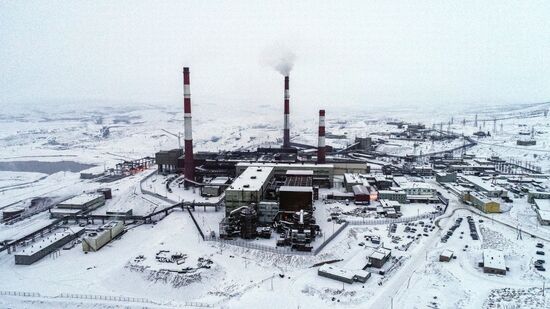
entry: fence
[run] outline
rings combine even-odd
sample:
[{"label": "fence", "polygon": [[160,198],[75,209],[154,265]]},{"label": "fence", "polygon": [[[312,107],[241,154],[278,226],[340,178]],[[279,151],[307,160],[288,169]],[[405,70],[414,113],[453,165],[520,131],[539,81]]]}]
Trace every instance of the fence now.
[{"label": "fence", "polygon": [[338,228],[335,233],[334,233],[327,239],[317,248],[315,249],[314,254],[315,255],[316,255],[330,242],[346,228],[349,224],[350,223],[346,222]]},{"label": "fence", "polygon": [[384,225],[394,223],[401,223],[415,221],[425,219],[433,219],[441,215],[443,212],[436,212],[434,213],[423,214],[415,216],[404,217],[393,219],[388,218],[384,219],[363,219],[347,218],[346,221],[351,225]]},{"label": "fence", "polygon": [[0,295],[5,296],[13,296],[32,297],[40,297],[42,296],[38,293],[32,292],[12,291],[0,291]]},{"label": "fence", "polygon": [[[71,299],[92,300],[112,301],[116,302],[133,303],[142,303],[158,305],[167,305],[173,307],[190,307],[211,308],[215,306],[212,304],[197,302],[169,303],[164,303],[158,302],[145,298],[120,296],[102,295],[84,294],[62,293],[58,295],[54,296],[50,296],[42,295],[39,293],[33,292],[11,291],[0,291],[0,296],[7,296],[30,297],[40,297],[52,299],[57,298]],[[261,282],[263,282],[267,279],[265,279]]]},{"label": "fence", "polygon": [[205,236],[205,241],[214,241],[223,244],[227,244],[249,249],[253,249],[263,251],[279,254],[298,255],[314,255],[314,252],[295,251],[288,247],[274,247],[265,245],[257,244],[250,242],[242,240],[231,240],[215,238],[209,236]]}]

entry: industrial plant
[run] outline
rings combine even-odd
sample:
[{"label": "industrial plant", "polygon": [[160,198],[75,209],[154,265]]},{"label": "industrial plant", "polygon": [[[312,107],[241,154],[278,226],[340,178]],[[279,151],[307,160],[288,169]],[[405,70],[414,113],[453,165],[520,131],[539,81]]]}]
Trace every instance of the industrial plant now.
[{"label": "industrial plant", "polygon": [[[377,308],[400,283],[424,287],[423,279],[414,279],[416,271],[422,269],[427,277],[439,282],[471,279],[454,268],[466,267],[476,280],[503,281],[519,277],[527,270],[532,277],[545,278],[545,246],[550,239],[549,175],[538,164],[493,153],[487,156],[476,153],[490,136],[498,136],[495,116],[493,133],[480,130],[479,124],[487,120],[475,115],[473,119],[431,124],[390,119],[364,125],[353,137],[346,132],[351,124],[329,108],[311,111],[307,128],[294,131],[290,111],[290,73],[283,74],[283,121],[277,125],[274,142],[253,144],[245,148],[194,151],[190,67],[183,67],[183,120],[175,118],[173,122],[183,129],[183,135],[157,128],[178,139],[178,148],[167,147],[173,140],[163,144],[153,153],[143,153],[137,158],[120,157],[113,167],[80,172],[71,184],[41,193],[27,192],[28,198],[16,200],[2,208],[2,223],[0,249],[7,263],[21,267],[62,267],[60,260],[77,269],[81,260],[87,264],[85,271],[102,273],[100,261],[113,260],[116,271],[162,288],[168,286],[179,293],[195,286],[217,285],[205,294],[197,292],[197,302],[185,302],[185,306],[212,307],[228,302],[254,288],[285,289],[286,284],[301,284],[301,293],[307,297],[326,292],[319,302],[339,304],[367,303]],[[527,143],[523,135],[509,147],[532,147],[539,133],[532,129]],[[529,117],[547,120],[545,109],[529,110]],[[121,298],[139,303],[161,304],[144,298]],[[439,308],[433,297],[426,307]],[[518,245],[529,254],[513,249],[510,244]],[[218,282],[222,273],[231,273],[229,277]],[[462,279],[449,279],[451,271]],[[438,275],[429,274],[432,264]],[[12,226],[18,233],[8,233]],[[92,299],[96,296],[77,296]]]}]

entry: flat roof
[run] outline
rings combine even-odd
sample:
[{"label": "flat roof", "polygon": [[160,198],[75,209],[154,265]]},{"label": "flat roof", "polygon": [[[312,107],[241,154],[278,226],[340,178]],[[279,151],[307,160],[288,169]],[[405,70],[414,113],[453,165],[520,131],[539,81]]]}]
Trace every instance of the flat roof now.
[{"label": "flat roof", "polygon": [[453,251],[446,249],[440,254],[440,255],[444,257],[451,258],[452,258],[453,254]]},{"label": "flat roof", "polygon": [[378,193],[381,194],[401,194],[405,195],[406,194],[405,191],[401,190],[379,190]]},{"label": "flat roof", "polygon": [[470,192],[470,195],[474,197],[480,201],[484,203],[495,202],[497,202],[477,192]]},{"label": "flat roof", "polygon": [[495,269],[506,270],[505,260],[503,252],[498,250],[492,249],[485,249],[483,252],[483,259],[484,267],[492,268]]},{"label": "flat roof", "polygon": [[400,206],[400,203],[397,201],[386,199],[382,199],[378,201],[380,202],[380,204],[384,207],[393,207]]},{"label": "flat roof", "polygon": [[490,184],[479,177],[475,176],[463,175],[465,176],[461,176],[463,179],[481,188],[482,190],[490,192],[498,191],[502,191],[504,190],[502,187]]},{"label": "flat roof", "polygon": [[353,193],[356,195],[361,195],[361,194],[365,195],[369,195],[370,193],[370,191],[363,185],[355,185],[353,186],[352,187]]},{"label": "flat roof", "polygon": [[542,210],[538,209],[536,211],[541,220],[546,221],[550,221],[550,211],[546,210]]},{"label": "flat roof", "polygon": [[104,196],[104,195],[100,193],[90,193],[86,194],[83,194],[73,197],[62,202],[58,203],[58,205],[83,205],[89,202],[91,202],[99,198],[105,197]]},{"label": "flat roof", "polygon": [[50,213],[59,214],[76,214],[80,212],[84,211],[84,209],[78,208],[51,208],[50,211]]},{"label": "flat roof", "polygon": [[266,182],[273,172],[273,167],[264,166],[260,166],[254,165],[255,166],[250,166],[245,170],[236,178],[228,189],[228,190],[249,191],[259,191]]},{"label": "flat roof", "polygon": [[313,188],[312,187],[300,186],[281,186],[279,189],[280,192],[313,192]]},{"label": "flat roof", "polygon": [[225,184],[229,181],[229,177],[216,177],[208,184],[213,185],[221,185]]},{"label": "flat roof", "polygon": [[363,182],[359,176],[358,174],[348,173],[344,173],[344,178],[347,183],[361,183]]},{"label": "flat roof", "polygon": [[534,202],[537,208],[544,211],[550,211],[550,199],[534,199]]},{"label": "flat roof", "polygon": [[235,165],[238,167],[256,166],[267,167],[271,167],[294,168],[330,168],[330,169],[334,168],[334,164],[327,164],[297,163],[283,163],[261,162],[252,162],[254,163],[246,162],[239,162]]},{"label": "flat roof", "polygon": [[384,248],[378,248],[371,253],[369,257],[374,259],[381,260],[383,259],[387,256],[391,254],[391,250]]},{"label": "flat roof", "polygon": [[40,251],[59,240],[74,234],[78,234],[78,233],[85,228],[80,227],[72,228],[70,230],[66,230],[61,232],[57,232],[34,242],[30,246],[26,247],[21,251],[14,253],[17,255],[26,256],[30,256]]},{"label": "flat roof", "polygon": [[314,172],[311,170],[287,170],[286,173],[287,176],[313,176]]},{"label": "flat roof", "polygon": [[[350,270],[335,267],[328,264],[323,264],[318,270],[318,271],[338,277],[345,278],[349,280],[353,280],[356,274],[356,273]],[[361,273],[361,276],[365,276],[365,274]]]}]

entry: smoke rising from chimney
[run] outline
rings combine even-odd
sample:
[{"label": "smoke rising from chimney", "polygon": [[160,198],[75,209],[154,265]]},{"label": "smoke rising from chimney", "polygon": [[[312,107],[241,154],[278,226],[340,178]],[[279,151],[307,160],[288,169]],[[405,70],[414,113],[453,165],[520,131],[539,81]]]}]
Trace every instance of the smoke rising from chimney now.
[{"label": "smoke rising from chimney", "polygon": [[288,76],[294,65],[296,57],[295,53],[288,49],[279,47],[280,48],[274,47],[265,50],[262,56],[264,64],[273,68],[277,71],[284,76]]}]

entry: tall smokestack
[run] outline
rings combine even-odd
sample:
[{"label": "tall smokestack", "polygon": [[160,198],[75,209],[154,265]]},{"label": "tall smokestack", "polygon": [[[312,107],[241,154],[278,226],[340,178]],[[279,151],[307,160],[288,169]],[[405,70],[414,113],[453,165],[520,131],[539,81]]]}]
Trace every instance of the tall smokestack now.
[{"label": "tall smokestack", "polygon": [[184,67],[183,69],[184,107],[184,143],[185,141],[184,149],[185,153],[184,162],[185,166],[184,173],[184,177],[189,180],[194,180],[194,159],[193,154],[192,131],[191,104],[190,85],[190,75],[188,67]]},{"label": "tall smokestack", "polygon": [[326,163],[325,162],[326,153],[325,140],[325,110],[319,110],[319,121],[318,142],[317,163],[322,164]]},{"label": "tall smokestack", "polygon": [[284,125],[283,148],[289,148],[290,146],[290,140],[289,119],[289,77],[290,76],[286,75],[284,81],[284,114]]}]

